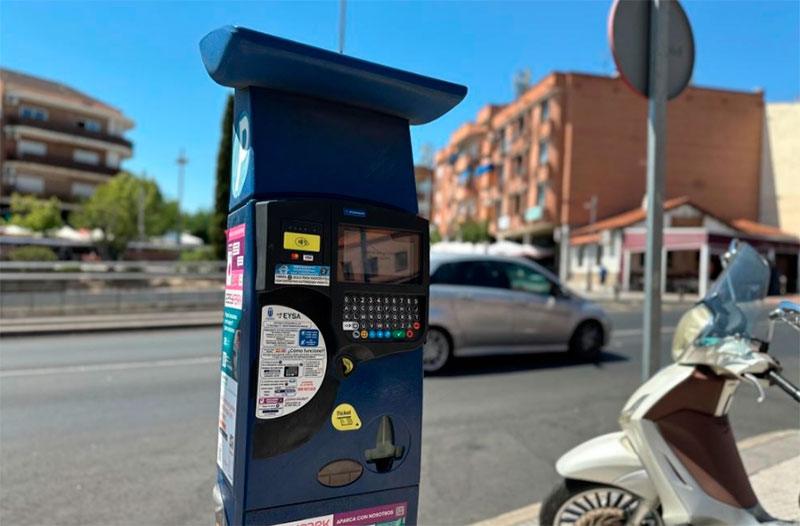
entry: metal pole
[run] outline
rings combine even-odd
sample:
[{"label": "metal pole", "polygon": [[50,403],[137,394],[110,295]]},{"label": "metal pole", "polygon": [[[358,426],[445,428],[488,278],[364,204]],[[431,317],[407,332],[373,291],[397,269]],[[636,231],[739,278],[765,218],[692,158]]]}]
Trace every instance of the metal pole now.
[{"label": "metal pole", "polygon": [[145,240],[145,225],[144,221],[145,209],[145,187],[147,179],[146,176],[146,172],[143,172],[142,177],[142,183],[140,186],[138,206],[137,225],[138,239],[139,243],[137,252],[140,260],[142,258],[142,244]]},{"label": "metal pole", "polygon": [[183,189],[184,168],[188,161],[184,153],[184,149],[181,149],[179,156],[176,161],[178,168],[178,189],[177,204],[178,206],[176,222],[176,234],[178,248],[180,251],[182,231],[182,218],[181,205]]},{"label": "metal pole", "polygon": [[660,369],[661,347],[661,287],[663,232],[663,210],[665,171],[665,153],[668,46],[668,11],[672,0],[652,0],[650,18],[649,107],[647,145],[647,245],[645,257],[645,299],[643,324],[644,340],[642,371],[643,380],[647,380]]},{"label": "metal pole", "polygon": [[338,50],[341,55],[344,49],[345,36],[346,22],[346,0],[340,0],[340,4],[339,35],[339,43]]},{"label": "metal pole", "polygon": [[[589,210],[590,217],[589,226],[593,225],[596,221],[596,212],[598,199],[597,195],[593,195],[589,201],[584,204],[584,208]],[[587,278],[586,289],[589,293],[592,289],[592,255],[588,253],[587,249]],[[595,257],[596,259],[597,246],[595,246]]]}]

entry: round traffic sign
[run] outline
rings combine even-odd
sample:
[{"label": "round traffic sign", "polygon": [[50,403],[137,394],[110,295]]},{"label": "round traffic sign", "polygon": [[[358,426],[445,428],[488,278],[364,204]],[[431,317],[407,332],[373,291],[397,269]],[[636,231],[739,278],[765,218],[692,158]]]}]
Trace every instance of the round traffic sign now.
[{"label": "round traffic sign", "polygon": [[[654,0],[615,0],[610,12],[608,27],[608,35],[614,60],[622,79],[630,88],[644,96],[649,97],[650,46],[651,12]],[[659,0],[669,6],[668,19],[668,35],[667,98],[672,99],[681,93],[689,83],[693,70],[695,55],[694,39],[687,15],[677,0]]]}]

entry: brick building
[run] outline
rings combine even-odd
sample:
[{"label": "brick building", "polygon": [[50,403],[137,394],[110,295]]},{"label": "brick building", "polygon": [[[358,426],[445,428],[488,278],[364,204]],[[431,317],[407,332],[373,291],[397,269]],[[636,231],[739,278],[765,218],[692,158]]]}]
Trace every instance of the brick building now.
[{"label": "brick building", "polygon": [[[487,222],[491,236],[549,246],[569,236],[569,230],[590,223],[590,203],[594,200],[598,220],[640,207],[645,191],[647,101],[628,89],[619,78],[575,73],[551,73],[507,106],[485,106],[473,121],[464,124],[454,132],[448,145],[437,153],[432,221],[446,238],[456,237],[459,223],[469,218]],[[762,130],[764,119],[763,92],[749,93],[691,87],[667,106],[666,197],[688,196],[692,202],[724,220],[744,219],[758,221]],[[562,264],[562,277],[568,271]]]},{"label": "brick building", "polygon": [[427,166],[417,165],[414,167],[418,207],[418,213],[422,218],[430,219],[433,185],[433,170]]},{"label": "brick building", "polygon": [[65,212],[77,208],[81,199],[91,196],[97,186],[119,172],[121,161],[132,156],[132,143],[122,135],[135,124],[117,109],[65,85],[5,69],[0,69],[0,126],[2,130],[0,145],[0,212],[7,210],[12,193],[31,194],[43,198],[54,196],[61,199]]}]

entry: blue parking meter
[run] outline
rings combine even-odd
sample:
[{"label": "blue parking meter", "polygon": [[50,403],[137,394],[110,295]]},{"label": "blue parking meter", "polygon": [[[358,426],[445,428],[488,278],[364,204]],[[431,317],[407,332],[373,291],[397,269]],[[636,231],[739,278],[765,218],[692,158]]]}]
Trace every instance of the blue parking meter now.
[{"label": "blue parking meter", "polygon": [[235,89],[233,146],[220,401],[217,492],[223,502],[217,521],[226,524],[345,526],[416,523],[420,474],[422,390],[422,344],[426,333],[428,296],[428,223],[418,216],[409,125],[426,123],[449,111],[467,94],[464,87],[340,55],[238,27],[226,27],[211,33],[201,41],[202,60],[213,81]]}]

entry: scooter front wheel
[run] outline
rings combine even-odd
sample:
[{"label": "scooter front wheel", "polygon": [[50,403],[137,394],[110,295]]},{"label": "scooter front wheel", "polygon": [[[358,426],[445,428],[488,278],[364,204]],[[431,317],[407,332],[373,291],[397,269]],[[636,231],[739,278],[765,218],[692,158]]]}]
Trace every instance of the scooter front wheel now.
[{"label": "scooter front wheel", "polygon": [[[633,515],[641,502],[641,498],[623,489],[612,486],[572,480],[564,480],[555,486],[542,505],[539,519],[541,526],[624,526]],[[659,512],[649,512],[641,524],[645,526],[664,526]]]}]

